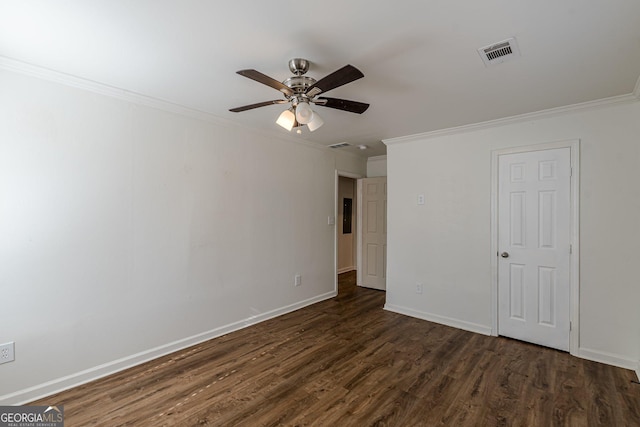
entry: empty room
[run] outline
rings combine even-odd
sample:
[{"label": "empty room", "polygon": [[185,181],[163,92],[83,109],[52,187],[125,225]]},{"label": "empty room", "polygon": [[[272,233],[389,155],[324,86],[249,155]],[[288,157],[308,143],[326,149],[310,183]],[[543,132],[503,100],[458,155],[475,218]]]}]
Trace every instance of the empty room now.
[{"label": "empty room", "polygon": [[228,426],[640,426],[640,280],[632,268],[640,259],[640,5],[632,0],[506,1],[293,2],[79,1],[0,0],[0,426],[41,419],[53,425]]}]

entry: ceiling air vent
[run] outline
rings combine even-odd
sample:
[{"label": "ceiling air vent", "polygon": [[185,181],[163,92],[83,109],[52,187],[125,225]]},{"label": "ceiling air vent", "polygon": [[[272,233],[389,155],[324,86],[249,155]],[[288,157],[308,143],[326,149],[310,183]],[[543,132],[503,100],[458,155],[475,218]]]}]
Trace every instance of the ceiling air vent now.
[{"label": "ceiling air vent", "polygon": [[502,63],[520,56],[520,52],[515,38],[512,38],[478,49],[478,51],[486,67]]},{"label": "ceiling air vent", "polygon": [[340,148],[350,146],[350,144],[346,142],[341,142],[343,143],[338,143],[330,145],[328,146],[331,148]]}]

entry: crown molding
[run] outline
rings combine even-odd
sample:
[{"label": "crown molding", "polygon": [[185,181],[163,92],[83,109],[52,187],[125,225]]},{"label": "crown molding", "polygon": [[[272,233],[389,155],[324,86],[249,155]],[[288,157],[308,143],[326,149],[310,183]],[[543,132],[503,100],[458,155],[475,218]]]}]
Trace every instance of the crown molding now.
[{"label": "crown molding", "polygon": [[330,150],[325,145],[304,139],[293,134],[284,134],[240,124],[213,114],[161,99],[141,94],[61,72],[28,63],[0,55],[0,70],[5,70],[40,79],[87,91],[113,98],[134,104],[148,107],[163,111],[180,115],[199,120],[220,125],[238,128],[265,136],[321,150]]},{"label": "crown molding", "polygon": [[387,160],[387,155],[381,155],[377,156],[370,157],[366,160],[371,161],[383,161]]},{"label": "crown molding", "polygon": [[2,69],[75,88],[92,92],[128,102],[199,119],[212,122],[225,123],[233,123],[210,113],[188,107],[168,101],[144,95],[116,87],[42,67],[27,63],[0,55],[0,69]]},{"label": "crown molding", "polygon": [[640,78],[639,78],[633,93],[559,107],[492,120],[417,134],[381,140],[386,146],[439,137],[459,134],[479,130],[534,120],[542,119],[570,113],[602,108],[615,105],[628,104],[640,101]]},{"label": "crown molding", "polygon": [[[185,106],[165,100],[152,97],[50,69],[38,66],[0,55],[0,69],[6,70],[84,90],[132,103],[213,123],[251,130],[258,133],[319,149],[329,149],[325,145],[306,140],[290,135],[277,135],[272,132],[238,124],[210,113]],[[472,124],[382,140],[385,145],[390,145],[456,134],[531,120],[540,119],[562,114],[603,107],[611,105],[640,101],[640,76],[637,81],[633,92],[629,94],[555,108]]]}]

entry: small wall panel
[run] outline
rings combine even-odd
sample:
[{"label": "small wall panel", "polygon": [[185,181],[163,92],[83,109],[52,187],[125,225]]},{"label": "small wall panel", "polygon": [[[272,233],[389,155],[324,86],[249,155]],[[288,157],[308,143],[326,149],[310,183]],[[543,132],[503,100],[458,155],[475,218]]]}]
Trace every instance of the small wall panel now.
[{"label": "small wall panel", "polygon": [[556,269],[549,267],[539,267],[538,270],[538,323],[543,325],[552,326],[556,326]]},{"label": "small wall panel", "polygon": [[541,191],[539,194],[539,213],[538,217],[539,221],[538,233],[539,247],[546,249],[552,249],[556,248],[556,216],[557,214],[556,191]]},{"label": "small wall panel", "polygon": [[371,276],[377,276],[377,254],[378,244],[367,244],[367,274]]},{"label": "small wall panel", "polygon": [[525,163],[512,163],[510,166],[510,179],[511,183],[521,183],[525,182],[526,175],[525,174],[526,169],[525,167]]},{"label": "small wall panel", "polygon": [[510,195],[510,242],[511,246],[524,248],[526,244],[526,220],[525,216],[526,210],[526,194],[523,192],[512,192]]},{"label": "small wall panel", "polygon": [[367,231],[371,233],[377,233],[377,215],[378,217],[377,208],[377,202],[374,200],[372,200],[367,202]]},{"label": "small wall panel", "polygon": [[557,161],[543,161],[539,162],[538,166],[538,170],[539,180],[542,181],[557,180]]},{"label": "small wall panel", "polygon": [[520,264],[510,264],[510,271],[509,295],[510,305],[510,318],[525,321],[525,282],[524,278],[525,266]]}]

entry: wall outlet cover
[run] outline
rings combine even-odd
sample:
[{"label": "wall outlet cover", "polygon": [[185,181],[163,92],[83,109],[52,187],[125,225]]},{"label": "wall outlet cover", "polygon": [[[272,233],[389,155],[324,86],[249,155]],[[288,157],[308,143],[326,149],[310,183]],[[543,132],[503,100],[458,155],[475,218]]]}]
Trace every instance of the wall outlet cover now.
[{"label": "wall outlet cover", "polygon": [[0,347],[0,364],[7,363],[15,360],[15,355],[14,342],[10,342],[10,343],[1,344]]}]

